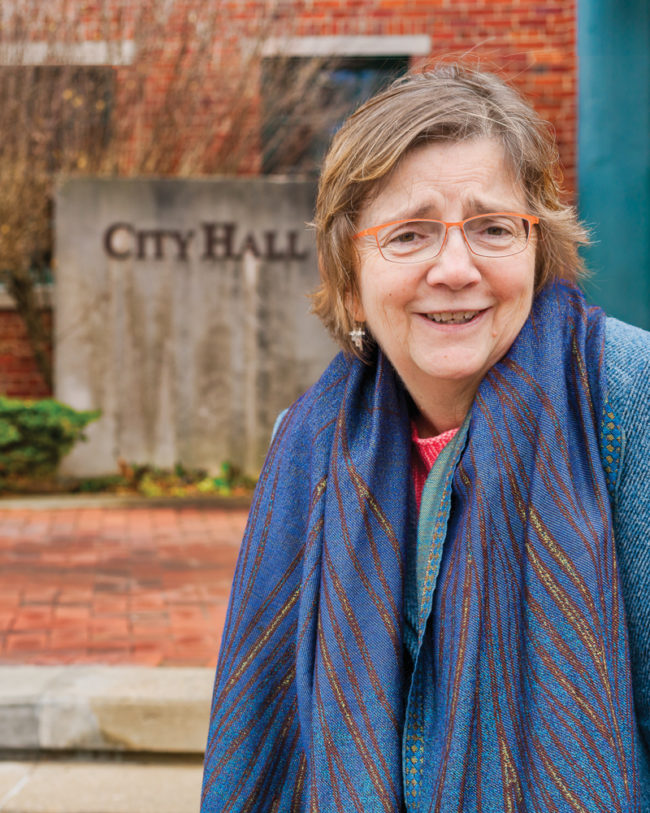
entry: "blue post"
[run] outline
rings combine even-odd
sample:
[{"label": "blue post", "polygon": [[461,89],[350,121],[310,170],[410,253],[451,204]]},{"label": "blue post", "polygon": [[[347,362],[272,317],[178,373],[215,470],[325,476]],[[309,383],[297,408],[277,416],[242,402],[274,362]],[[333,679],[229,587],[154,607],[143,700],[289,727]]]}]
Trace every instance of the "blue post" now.
[{"label": "blue post", "polygon": [[609,314],[650,330],[650,3],[646,0],[578,0],[578,50],[579,72],[578,137],[578,180],[580,217],[591,227],[594,244],[584,252],[587,264],[593,275],[587,285],[589,299],[602,306]]}]

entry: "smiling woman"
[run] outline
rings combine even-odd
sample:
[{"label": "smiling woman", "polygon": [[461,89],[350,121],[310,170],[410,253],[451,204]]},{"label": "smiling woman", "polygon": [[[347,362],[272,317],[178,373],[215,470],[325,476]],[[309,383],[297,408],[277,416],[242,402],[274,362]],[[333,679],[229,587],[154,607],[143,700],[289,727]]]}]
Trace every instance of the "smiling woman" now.
[{"label": "smiling woman", "polygon": [[336,134],[323,167],[315,220],[322,282],[314,307],[343,349],[322,377],[280,420],[258,486],[236,573],[217,674],[204,780],[203,811],[491,811],[650,811],[647,750],[650,745],[650,574],[643,551],[650,522],[650,417],[649,396],[650,336],[588,307],[575,283],[582,271],[577,250],[586,237],[572,210],[561,203],[555,149],[547,127],[512,89],[490,74],[449,66],[404,78],[362,106]]},{"label": "smiling woman", "polygon": [[[534,291],[536,238],[521,216],[513,218],[503,213],[523,211],[526,205],[525,195],[506,166],[503,147],[497,139],[482,137],[456,143],[431,143],[416,148],[404,157],[378,194],[362,208],[357,222],[363,229],[356,235],[360,260],[356,293],[350,309],[356,322],[364,323],[400,375],[417,408],[416,421],[420,436],[431,436],[459,425],[469,408],[482,377],[508,350],[529,315]],[[412,211],[434,217],[469,218],[462,227],[448,229],[442,222],[434,235],[437,251],[429,247],[434,241],[408,227],[397,232],[379,226],[377,244],[368,233],[377,223],[394,222],[395,211],[406,217]],[[476,217],[477,212],[495,211],[489,218]],[[402,246],[420,246],[408,254]]]}]

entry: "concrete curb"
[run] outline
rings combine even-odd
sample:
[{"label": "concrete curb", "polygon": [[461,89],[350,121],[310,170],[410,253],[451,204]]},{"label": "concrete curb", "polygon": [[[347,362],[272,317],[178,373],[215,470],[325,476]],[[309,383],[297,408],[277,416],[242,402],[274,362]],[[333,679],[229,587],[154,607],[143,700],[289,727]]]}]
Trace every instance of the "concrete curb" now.
[{"label": "concrete curb", "polygon": [[206,743],[214,673],[212,668],[183,668],[110,666],[0,666],[0,748],[6,751],[82,751],[184,754],[202,755]]},{"label": "concrete curb", "polygon": [[199,810],[202,772],[201,763],[197,759],[196,764],[178,763],[112,763],[67,761],[43,762],[0,762],[0,812],[5,813],[195,813]]}]

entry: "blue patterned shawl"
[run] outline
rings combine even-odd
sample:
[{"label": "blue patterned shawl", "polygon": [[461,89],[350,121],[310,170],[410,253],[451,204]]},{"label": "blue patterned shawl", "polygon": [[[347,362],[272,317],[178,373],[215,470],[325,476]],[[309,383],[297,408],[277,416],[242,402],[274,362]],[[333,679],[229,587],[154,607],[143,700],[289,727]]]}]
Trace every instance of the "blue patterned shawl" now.
[{"label": "blue patterned shawl", "polygon": [[[337,356],[318,383],[292,407],[273,440],[257,489],[235,575],[217,673],[205,768],[202,811],[300,811],[390,813],[401,811],[621,811],[638,811],[635,763],[636,734],[626,636],[606,478],[601,462],[599,433],[607,402],[603,361],[604,315],[586,307],[577,289],[555,284],[537,297],[530,317],[506,357],[484,378],[455,451],[434,467],[425,490],[417,542],[410,468],[410,439],[407,397],[390,364],[380,352],[372,366]],[[415,594],[414,636],[404,669],[405,605]],[[416,591],[403,589],[413,555],[424,565]]]}]

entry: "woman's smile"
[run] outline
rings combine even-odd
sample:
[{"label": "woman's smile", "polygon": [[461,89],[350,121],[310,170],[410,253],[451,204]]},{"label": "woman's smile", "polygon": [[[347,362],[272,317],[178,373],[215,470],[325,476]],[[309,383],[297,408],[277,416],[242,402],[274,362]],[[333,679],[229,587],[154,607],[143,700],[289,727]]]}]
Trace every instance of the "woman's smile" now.
[{"label": "woman's smile", "polygon": [[465,325],[475,321],[479,315],[483,313],[483,309],[478,309],[474,310],[464,310],[444,311],[430,312],[422,314],[429,320],[438,325]]}]

